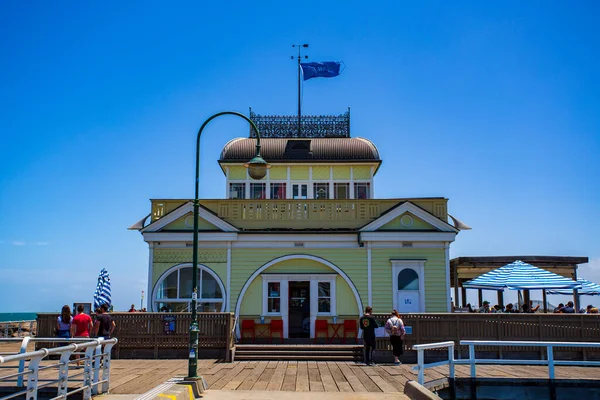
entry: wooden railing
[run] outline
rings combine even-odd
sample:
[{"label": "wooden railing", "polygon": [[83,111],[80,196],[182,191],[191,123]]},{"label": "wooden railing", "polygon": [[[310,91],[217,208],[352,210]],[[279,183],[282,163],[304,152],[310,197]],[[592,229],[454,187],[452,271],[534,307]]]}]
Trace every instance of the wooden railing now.
[{"label": "wooden railing", "polygon": [[[449,341],[456,341],[458,351],[466,351],[466,347],[462,349],[458,344],[460,340],[534,341],[581,342],[595,342],[600,340],[600,315],[566,314],[498,314],[426,313],[428,314],[408,314],[400,316],[406,326],[412,327],[412,334],[405,336],[405,346],[408,351],[413,345]],[[388,338],[377,338],[377,349],[391,349]],[[503,348],[503,351],[539,351],[540,348],[516,347],[514,348]],[[387,320],[390,315],[378,314],[375,317],[382,326]],[[600,353],[600,349],[591,348],[583,351]],[[483,350],[497,351],[497,348],[479,348]],[[570,350],[557,348],[557,350]]]},{"label": "wooden railing", "polygon": [[[155,358],[159,358],[160,349],[189,349],[189,329],[191,321],[191,313],[134,313],[110,313],[116,325],[113,336],[119,339],[118,343],[115,347],[116,357],[118,358],[121,349],[153,349]],[[234,313],[198,313],[199,335],[198,349],[224,349],[226,359],[233,346],[232,332],[234,320]],[[48,314],[40,313],[38,317],[38,337],[51,337],[55,336],[56,321],[59,314]]]},{"label": "wooden railing", "polygon": [[[334,200],[244,200],[234,199],[212,200],[202,200],[201,205],[209,209],[219,217],[242,229],[249,229],[265,227],[267,223],[269,228],[288,228],[290,221],[294,221],[295,225],[305,228],[314,228],[323,227],[323,221],[331,222],[332,227],[342,228],[358,228],[377,218],[394,206],[405,201],[409,201],[445,221],[447,220],[447,199],[439,198],[408,199]],[[190,200],[152,200],[152,221],[156,221]]]}]

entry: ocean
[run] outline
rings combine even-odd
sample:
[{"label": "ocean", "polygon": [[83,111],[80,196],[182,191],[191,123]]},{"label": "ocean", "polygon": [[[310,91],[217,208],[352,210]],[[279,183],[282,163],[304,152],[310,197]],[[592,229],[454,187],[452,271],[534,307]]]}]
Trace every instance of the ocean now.
[{"label": "ocean", "polygon": [[36,313],[26,312],[21,312],[19,313],[0,313],[0,322],[15,321],[34,320],[38,317]]}]

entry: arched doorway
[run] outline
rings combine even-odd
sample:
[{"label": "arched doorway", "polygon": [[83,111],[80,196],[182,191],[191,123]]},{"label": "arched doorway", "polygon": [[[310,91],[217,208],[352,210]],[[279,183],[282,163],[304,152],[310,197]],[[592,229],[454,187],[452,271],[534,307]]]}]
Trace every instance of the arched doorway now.
[{"label": "arched doorway", "polygon": [[[315,319],[331,319],[339,317],[357,319],[362,309],[362,303],[359,295],[353,283],[343,270],[328,260],[316,256],[299,254],[279,257],[264,264],[253,273],[242,288],[238,297],[235,310],[237,318],[243,320],[247,318],[255,319],[259,315],[266,319],[283,319],[284,338],[290,337],[290,324],[296,324],[298,316],[293,313],[296,303],[305,301],[309,304],[302,312],[309,316],[310,330],[308,337],[314,337]],[[292,260],[296,260],[300,264],[312,265],[312,268],[305,268],[300,265],[295,268],[279,268]],[[349,310],[349,304],[352,312],[340,312],[344,310]],[[303,291],[307,294],[301,295],[294,295]]]}]

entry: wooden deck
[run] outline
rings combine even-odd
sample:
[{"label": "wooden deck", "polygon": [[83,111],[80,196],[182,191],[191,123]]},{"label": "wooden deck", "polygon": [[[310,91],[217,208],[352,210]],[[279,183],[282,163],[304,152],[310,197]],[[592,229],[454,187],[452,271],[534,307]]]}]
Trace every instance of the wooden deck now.
[{"label": "wooden deck", "polygon": [[[220,363],[214,360],[199,360],[199,374],[205,378],[211,390],[319,392],[403,392],[407,380],[417,380],[416,371],[412,371],[413,364],[396,366],[390,365],[365,366],[352,362],[342,362],[242,361],[231,363]],[[112,366],[111,394],[143,393],[160,383],[175,375],[185,375],[187,371],[187,360],[114,360]],[[548,374],[547,368],[542,366],[477,366],[478,377],[517,378],[547,378]],[[556,379],[600,379],[600,367],[556,367]],[[426,381],[447,377],[449,367],[438,367],[426,370]],[[469,377],[469,366],[462,365],[455,368],[457,377]]]},{"label": "wooden deck", "polygon": [[[403,392],[407,380],[417,380],[416,371],[411,371],[414,364],[366,366],[352,362],[304,361],[240,361],[232,363],[223,363],[216,360],[199,360],[199,374],[205,378],[211,391],[221,390],[232,391],[275,391],[298,392],[353,392],[392,393]],[[144,393],[174,376],[185,376],[187,372],[187,360],[113,360],[111,368],[111,394],[139,394]],[[478,377],[512,378],[548,378],[547,366],[494,366],[486,365],[477,367]],[[556,379],[600,379],[600,367],[564,367],[556,367]],[[448,373],[448,367],[438,367],[426,370],[426,381],[444,378]],[[456,366],[456,377],[469,377],[469,367],[465,365]],[[40,373],[40,379],[57,377],[56,367]],[[0,376],[8,374],[10,370],[0,370]],[[70,387],[78,387],[77,382],[71,382]],[[53,361],[44,361],[42,365],[48,365]]]}]

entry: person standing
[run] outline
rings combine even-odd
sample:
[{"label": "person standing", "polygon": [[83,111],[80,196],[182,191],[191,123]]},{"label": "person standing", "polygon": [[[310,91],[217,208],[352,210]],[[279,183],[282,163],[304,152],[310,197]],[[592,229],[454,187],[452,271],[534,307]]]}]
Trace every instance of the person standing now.
[{"label": "person standing", "polygon": [[130,310],[129,308],[128,312],[136,312],[135,306],[136,305],[132,304]]},{"label": "person standing", "polygon": [[405,330],[403,322],[400,318],[398,311],[393,309],[392,313],[392,317],[387,320],[385,327],[386,332],[390,335],[390,342],[392,346],[392,350],[394,358],[394,365],[400,365],[399,357],[403,354],[403,341],[405,334]]},{"label": "person standing", "polygon": [[84,307],[81,303],[77,308],[77,315],[73,319],[71,326],[71,333],[72,337],[79,338],[89,338],[93,327],[92,320],[90,316],[84,313]]},{"label": "person standing", "polygon": [[372,354],[374,349],[376,345],[376,341],[375,330],[378,326],[377,322],[373,316],[372,318],[372,307],[366,306],[364,315],[360,319],[359,324],[360,328],[363,332],[364,351],[365,365],[375,365],[372,361]]},{"label": "person standing", "polygon": [[73,318],[71,314],[71,309],[67,304],[62,307],[61,315],[57,319],[57,336],[60,338],[69,339],[71,336],[71,325]]},{"label": "person standing", "polygon": [[[84,306],[81,304],[77,306],[77,315],[73,318],[71,326],[71,336],[75,338],[89,338],[93,327],[92,320],[90,316],[84,313]],[[77,366],[81,365],[79,359],[80,358],[79,354],[76,355],[77,362]]]},{"label": "person standing", "polygon": [[116,325],[111,316],[107,312],[109,307],[106,303],[96,310],[96,320],[93,329],[93,335],[99,337],[103,337],[108,340],[111,337]]}]

